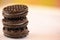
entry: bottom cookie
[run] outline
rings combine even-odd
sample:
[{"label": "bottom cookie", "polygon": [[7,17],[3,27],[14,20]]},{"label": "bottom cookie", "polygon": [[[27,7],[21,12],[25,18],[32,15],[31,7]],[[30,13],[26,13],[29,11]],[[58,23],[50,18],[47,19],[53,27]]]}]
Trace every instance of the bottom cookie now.
[{"label": "bottom cookie", "polygon": [[27,36],[29,32],[28,29],[23,29],[25,30],[20,31],[22,30],[13,30],[9,31],[7,30],[3,30],[5,36],[12,38],[23,38]]},{"label": "bottom cookie", "polygon": [[6,34],[3,35],[10,38],[23,38],[27,36],[28,34],[23,35],[13,36]]}]

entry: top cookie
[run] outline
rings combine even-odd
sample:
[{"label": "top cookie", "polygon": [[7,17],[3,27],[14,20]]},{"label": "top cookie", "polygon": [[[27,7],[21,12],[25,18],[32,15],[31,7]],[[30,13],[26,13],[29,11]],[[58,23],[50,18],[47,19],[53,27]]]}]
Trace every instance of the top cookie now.
[{"label": "top cookie", "polygon": [[25,5],[10,5],[12,6],[8,6],[3,9],[3,16],[7,18],[9,18],[13,17],[13,18],[22,16],[26,16],[28,12],[28,7]]}]

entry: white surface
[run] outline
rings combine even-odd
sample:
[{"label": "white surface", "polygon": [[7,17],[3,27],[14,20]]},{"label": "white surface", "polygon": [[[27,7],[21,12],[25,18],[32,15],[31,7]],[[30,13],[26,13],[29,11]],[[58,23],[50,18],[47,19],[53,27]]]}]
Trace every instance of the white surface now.
[{"label": "white surface", "polygon": [[16,39],[8,38],[3,35],[2,26],[3,28],[2,21],[1,19],[3,18],[1,11],[2,12],[1,10],[0,12],[0,40],[60,40],[60,9],[52,8],[45,7],[41,7],[29,6],[29,12],[27,16],[29,21],[28,28],[30,32],[28,36],[26,38],[20,39]]}]

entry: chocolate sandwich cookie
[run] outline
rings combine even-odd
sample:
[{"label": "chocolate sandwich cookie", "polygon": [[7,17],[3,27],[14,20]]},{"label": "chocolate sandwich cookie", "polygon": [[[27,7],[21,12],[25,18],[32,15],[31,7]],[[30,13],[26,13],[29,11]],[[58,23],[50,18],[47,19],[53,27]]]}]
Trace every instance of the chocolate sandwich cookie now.
[{"label": "chocolate sandwich cookie", "polygon": [[10,20],[4,19],[2,20],[3,24],[4,25],[11,26],[15,27],[13,26],[18,26],[23,25],[21,26],[27,25],[28,21],[27,19],[19,20]]},{"label": "chocolate sandwich cookie", "polygon": [[19,20],[11,20],[3,19],[2,22],[3,20],[3,24],[5,27],[14,28],[24,27],[28,25],[28,20],[27,19]]},{"label": "chocolate sandwich cookie", "polygon": [[25,5],[10,5],[12,6],[8,6],[3,9],[3,16],[6,18],[16,18],[25,17],[27,15],[28,11],[28,7]]},{"label": "chocolate sandwich cookie", "polygon": [[29,32],[27,27],[22,28],[24,27],[16,28],[11,28],[5,27],[3,28],[4,34],[5,36],[13,38],[22,38],[27,36]]}]

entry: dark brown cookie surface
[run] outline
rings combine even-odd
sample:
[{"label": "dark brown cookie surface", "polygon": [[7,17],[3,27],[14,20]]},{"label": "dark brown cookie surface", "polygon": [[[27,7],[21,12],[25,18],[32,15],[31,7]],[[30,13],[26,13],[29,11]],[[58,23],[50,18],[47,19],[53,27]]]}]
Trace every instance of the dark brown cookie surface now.
[{"label": "dark brown cookie surface", "polygon": [[15,18],[19,17],[26,16],[28,12],[28,7],[25,5],[10,5],[12,6],[8,6],[3,9],[3,16],[7,18],[14,18],[17,17]]},{"label": "dark brown cookie surface", "polygon": [[25,5],[10,5],[12,6],[8,6],[3,9],[4,12],[8,14],[15,14],[13,13],[18,14],[18,13],[23,14],[20,12],[28,11],[28,7]]},{"label": "dark brown cookie surface", "polygon": [[10,30],[4,30],[4,35],[9,37],[16,38],[21,38],[22,36],[22,38],[27,36],[29,32],[28,29],[23,29],[25,30],[20,31],[22,30],[17,30],[19,31],[16,30],[12,31],[14,30],[8,31]]},{"label": "dark brown cookie surface", "polygon": [[9,20],[3,19],[2,21],[4,25],[22,25],[28,22],[28,20],[27,19],[19,20]]}]

